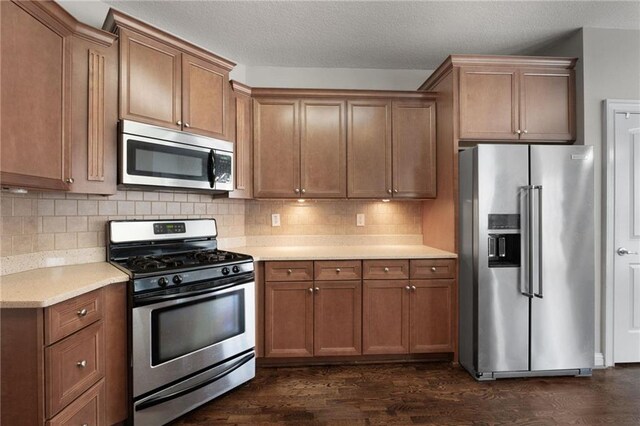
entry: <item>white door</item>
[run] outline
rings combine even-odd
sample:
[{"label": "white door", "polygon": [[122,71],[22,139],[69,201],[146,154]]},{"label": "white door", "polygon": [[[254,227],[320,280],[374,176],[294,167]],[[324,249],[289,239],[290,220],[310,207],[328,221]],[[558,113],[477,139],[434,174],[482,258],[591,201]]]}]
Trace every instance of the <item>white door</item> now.
[{"label": "white door", "polygon": [[615,113],[615,183],[614,248],[616,252],[614,263],[614,363],[630,362],[640,362],[640,253],[640,202],[640,113]]}]

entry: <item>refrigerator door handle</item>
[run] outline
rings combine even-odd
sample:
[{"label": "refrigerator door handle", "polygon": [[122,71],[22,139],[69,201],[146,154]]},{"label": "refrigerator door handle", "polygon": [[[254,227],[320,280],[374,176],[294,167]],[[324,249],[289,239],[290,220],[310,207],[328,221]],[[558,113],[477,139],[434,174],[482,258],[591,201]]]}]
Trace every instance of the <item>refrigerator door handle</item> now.
[{"label": "refrigerator door handle", "polygon": [[543,194],[542,189],[542,185],[534,185],[533,189],[538,191],[538,198],[537,202],[538,206],[538,250],[538,292],[534,293],[534,296],[543,299],[543,235],[542,228],[543,224],[542,203]]},{"label": "refrigerator door handle", "polygon": [[[522,197],[523,201],[521,211],[524,212],[526,208],[528,212],[527,217],[527,224],[525,229],[527,229],[528,257],[529,261],[525,264],[521,265],[521,293],[529,298],[533,298],[533,295],[531,287],[532,279],[531,259],[532,247],[531,231],[533,206],[531,198],[532,196],[531,186],[523,186],[523,195]],[[524,201],[524,200],[526,200],[526,206]]]}]

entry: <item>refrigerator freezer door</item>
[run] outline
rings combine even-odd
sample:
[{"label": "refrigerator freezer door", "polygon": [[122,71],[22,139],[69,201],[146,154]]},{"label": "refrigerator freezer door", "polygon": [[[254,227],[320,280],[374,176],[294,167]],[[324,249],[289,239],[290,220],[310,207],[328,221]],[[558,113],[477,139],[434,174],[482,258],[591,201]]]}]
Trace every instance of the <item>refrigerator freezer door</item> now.
[{"label": "refrigerator freezer door", "polygon": [[[528,147],[515,145],[480,145],[477,149],[477,171],[473,197],[478,204],[474,212],[474,220],[477,225],[477,241],[474,241],[474,250],[477,261],[477,275],[475,281],[477,300],[477,357],[474,367],[480,373],[529,370],[529,298],[521,293],[522,267],[489,267],[490,234],[495,234],[496,230],[489,230],[489,215],[512,215],[521,213],[522,197],[526,192],[523,188],[528,185]],[[523,225],[527,220],[520,220],[520,229],[499,229],[498,233],[520,233],[524,238]]]},{"label": "refrigerator freezer door", "polygon": [[[543,296],[533,298],[531,304],[531,371],[583,368],[592,368],[594,357],[594,250],[593,152],[591,147],[579,146],[532,146],[530,150],[531,186],[542,186],[535,198],[535,212],[540,206],[540,217],[536,217],[536,223],[541,219],[541,242],[536,229],[534,245],[535,259],[533,266],[541,275],[535,274],[533,292]],[[541,191],[541,201],[537,197]]]}]

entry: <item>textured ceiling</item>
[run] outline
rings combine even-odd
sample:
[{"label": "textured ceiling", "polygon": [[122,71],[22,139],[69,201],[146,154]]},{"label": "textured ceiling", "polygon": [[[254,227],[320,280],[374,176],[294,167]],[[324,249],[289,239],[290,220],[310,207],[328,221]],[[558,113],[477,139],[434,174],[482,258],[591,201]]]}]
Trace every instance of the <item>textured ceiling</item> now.
[{"label": "textured ceiling", "polygon": [[[582,27],[640,29],[640,2],[528,1],[487,2],[381,1],[371,2],[349,1],[124,1],[102,0],[108,5],[166,30],[234,61],[248,65],[265,65],[297,67],[387,68],[402,69],[435,69],[447,55],[454,53],[503,54],[523,53]],[[61,4],[72,13],[87,7],[68,0]],[[105,16],[84,18],[101,21]]]}]

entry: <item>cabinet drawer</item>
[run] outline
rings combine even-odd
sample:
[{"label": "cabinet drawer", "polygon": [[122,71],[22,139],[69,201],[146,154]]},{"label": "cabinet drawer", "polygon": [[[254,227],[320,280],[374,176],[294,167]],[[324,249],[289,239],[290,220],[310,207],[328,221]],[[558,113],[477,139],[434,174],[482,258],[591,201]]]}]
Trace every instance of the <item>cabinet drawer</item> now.
[{"label": "cabinet drawer", "polygon": [[47,426],[88,425],[92,426],[97,425],[106,425],[105,414],[104,380],[102,380],[82,395],[53,418],[46,423]]},{"label": "cabinet drawer", "polygon": [[455,274],[455,259],[419,259],[419,260],[410,260],[410,277],[413,279],[439,279],[454,278]]},{"label": "cabinet drawer", "polygon": [[313,261],[294,261],[290,262],[286,261],[268,262],[265,265],[265,281],[311,281],[313,278]]},{"label": "cabinet drawer", "polygon": [[51,344],[102,318],[103,314],[103,291],[100,289],[95,291],[78,296],[50,307],[45,310],[45,344]]},{"label": "cabinet drawer", "polygon": [[314,279],[319,281],[334,280],[359,280],[362,276],[362,272],[361,261],[314,261]]},{"label": "cabinet drawer", "polygon": [[105,368],[103,323],[100,321],[45,349],[46,379],[46,406],[47,418],[54,415],[101,379],[104,375]]},{"label": "cabinet drawer", "polygon": [[363,263],[363,275],[364,279],[401,279],[409,277],[409,260],[365,260]]}]

